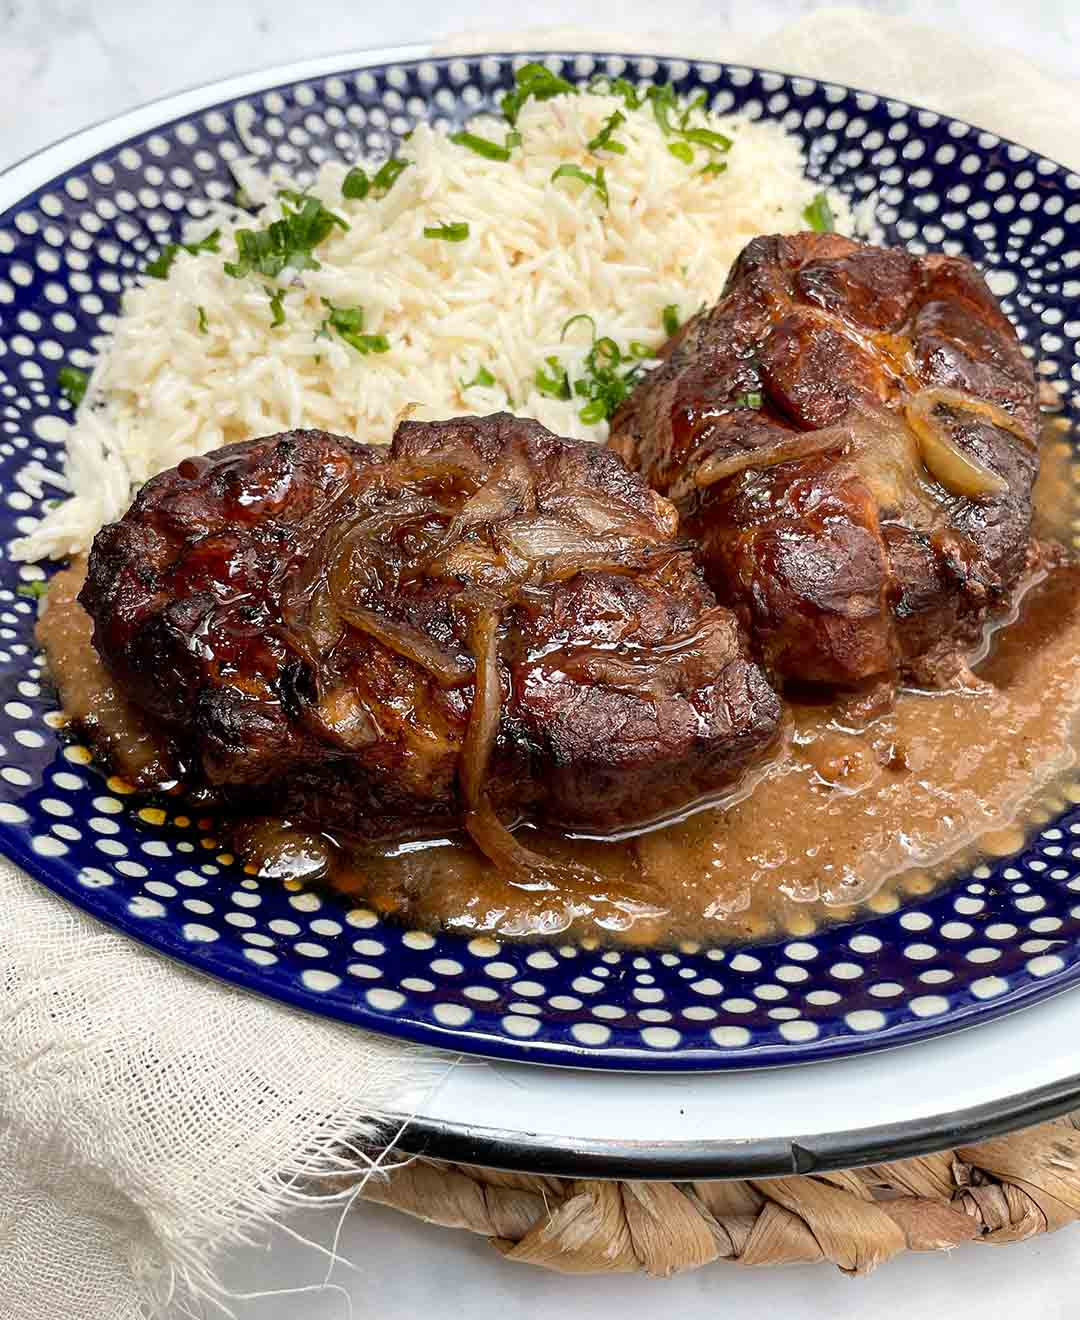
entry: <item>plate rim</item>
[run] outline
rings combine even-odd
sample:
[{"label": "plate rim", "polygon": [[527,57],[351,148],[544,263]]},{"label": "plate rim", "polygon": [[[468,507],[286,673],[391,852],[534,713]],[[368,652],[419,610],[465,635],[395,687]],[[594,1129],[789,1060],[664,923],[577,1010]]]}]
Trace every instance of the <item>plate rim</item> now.
[{"label": "plate rim", "polygon": [[[8,209],[55,175],[137,133],[151,130],[156,124],[225,100],[289,81],[324,76],[385,63],[418,61],[427,58],[450,60],[568,57],[585,52],[562,48],[521,51],[438,52],[430,42],[336,52],[220,78],[150,100],[61,137],[0,171],[0,209]],[[1071,982],[1053,979],[1033,986],[996,1008],[987,1003],[978,1007],[980,1023],[1005,1017],[1067,990]],[[3,851],[48,888],[93,913],[93,909],[65,886],[56,884],[40,859],[6,843]],[[732,1060],[714,1064],[693,1061],[684,1054],[669,1066],[669,1075],[702,1078],[727,1075],[734,1070]],[[836,87],[889,101],[888,94],[819,78],[717,59],[716,66],[772,73],[788,79],[803,77],[822,87]],[[443,1048],[437,1037],[454,1038],[454,1031],[432,1027],[395,1024],[392,1037]],[[530,1068],[539,1063],[563,1072],[578,1067],[572,1046],[560,1045],[560,1057],[545,1058],[543,1047],[534,1045],[536,1056]],[[266,993],[254,977],[223,975],[197,966],[193,969],[223,982]],[[600,56],[700,63],[693,56],[656,56],[643,52],[610,51]],[[498,1048],[501,1042],[495,1037],[491,1049],[480,1038],[469,1051],[483,1058],[521,1057],[515,1048],[512,1057]],[[973,1005],[941,1024],[938,1033],[948,1036],[965,1027],[961,1019],[977,1012]],[[873,1059],[892,1047],[919,1048],[902,1040],[886,1041],[861,1057]],[[784,1066],[784,1060],[760,1061],[736,1071],[766,1072]],[[628,1054],[625,1065],[616,1060],[602,1070],[607,1074],[627,1074],[634,1066]],[[294,1009],[314,1011],[310,1004],[276,993],[272,997]],[[664,1069],[663,1056],[640,1050],[658,1072]],[[815,1062],[791,1065],[803,1069],[833,1063],[827,1056]],[[142,943],[138,929],[109,923]],[[920,1027],[919,1039],[925,1042],[934,1030],[925,1023]],[[952,120],[956,117],[938,111],[926,110],[937,118]],[[1075,173],[1060,162],[1051,162],[1069,176]],[[993,139],[1007,146],[1011,141],[995,133]],[[1021,147],[1028,154],[1049,161],[1031,148]],[[154,943],[155,951],[169,957],[169,952]],[[923,108],[905,101],[916,114]],[[452,1130],[444,1125],[443,1138]],[[845,1051],[836,1048],[834,1058]],[[979,132],[977,124],[966,127]],[[364,1029],[379,1030],[365,1023]],[[352,1026],[361,1025],[346,1017]]]}]

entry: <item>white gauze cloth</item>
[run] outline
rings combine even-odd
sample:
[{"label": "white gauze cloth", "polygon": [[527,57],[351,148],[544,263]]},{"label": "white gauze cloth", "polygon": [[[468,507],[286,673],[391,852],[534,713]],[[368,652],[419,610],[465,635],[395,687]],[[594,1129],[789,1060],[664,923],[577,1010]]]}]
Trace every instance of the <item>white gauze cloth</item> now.
[{"label": "white gauze cloth", "polygon": [[[64,904],[0,860],[0,1317],[4,1320],[136,1320],[165,1311],[177,1315],[214,1289],[214,1261],[229,1244],[255,1236],[294,1203],[297,1178],[342,1172],[341,1142],[373,1135],[380,1112],[409,1112],[438,1080],[446,1061],[209,981],[135,945]],[[552,48],[641,49],[753,63],[866,87],[935,108],[1009,136],[1080,169],[1080,96],[1009,53],[975,49],[965,40],[856,10],[825,10],[766,40],[748,41],[729,31],[700,30],[684,36],[557,31],[467,34],[449,44],[456,50]]]}]

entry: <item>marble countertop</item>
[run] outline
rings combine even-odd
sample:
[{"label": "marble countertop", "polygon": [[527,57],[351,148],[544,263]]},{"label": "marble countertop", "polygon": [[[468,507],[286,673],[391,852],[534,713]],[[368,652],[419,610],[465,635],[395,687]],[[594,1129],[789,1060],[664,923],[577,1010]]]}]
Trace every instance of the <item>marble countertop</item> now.
[{"label": "marble countertop", "polygon": [[[386,1320],[453,1314],[476,1320],[542,1320],[570,1312],[579,1320],[617,1315],[629,1320],[652,1318],[658,1303],[679,1317],[782,1315],[788,1320],[820,1320],[846,1308],[862,1320],[915,1320],[946,1315],[953,1320],[989,1320],[1020,1314],[1055,1320],[1073,1316],[1080,1287],[1080,1234],[1074,1231],[995,1252],[971,1247],[946,1256],[902,1258],[869,1279],[853,1282],[824,1266],[755,1273],[718,1266],[666,1283],[639,1278],[573,1279],[506,1264],[479,1240],[422,1225],[380,1208],[362,1207],[350,1213],[343,1227],[333,1289],[320,1289],[327,1275],[326,1259],[280,1231],[267,1246],[232,1252],[226,1275],[241,1320],[332,1320],[365,1313]],[[605,23],[613,12],[552,0],[518,0],[512,11],[490,0],[418,0],[396,8],[333,0],[298,6],[294,0],[41,0],[0,0],[0,168],[67,133],[156,97],[237,72],[326,52],[431,40],[476,30]],[[919,19],[1020,53],[1061,75],[1080,78],[1080,6],[1065,0],[877,0],[869,8]],[[647,46],[650,32],[683,30],[721,55],[726,34],[759,37],[817,7],[811,0],[670,0],[661,13],[646,0],[619,0],[618,26]],[[291,1220],[291,1229],[325,1245],[334,1238],[335,1217],[310,1215]]]}]

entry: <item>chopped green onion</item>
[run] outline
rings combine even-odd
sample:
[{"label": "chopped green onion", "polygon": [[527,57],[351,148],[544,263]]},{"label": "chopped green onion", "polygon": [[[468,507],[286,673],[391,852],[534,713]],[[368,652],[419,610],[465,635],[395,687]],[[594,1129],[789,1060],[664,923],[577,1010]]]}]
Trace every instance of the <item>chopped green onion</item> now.
[{"label": "chopped green onion", "polygon": [[571,396],[571,392],[567,373],[565,368],[561,366],[557,357],[549,356],[546,360],[547,364],[551,369],[551,374],[545,373],[542,368],[538,368],[534,377],[536,388],[542,395],[561,400],[568,400]]},{"label": "chopped green onion", "polygon": [[595,176],[591,175],[579,166],[567,163],[557,167],[551,176],[552,183],[563,177],[574,178],[595,189],[603,201],[605,206],[609,206],[609,196],[606,183],[604,168],[599,167]]},{"label": "chopped green onion", "polygon": [[501,145],[491,140],[467,131],[462,131],[449,136],[449,141],[465,148],[487,159],[502,162],[509,161],[511,157],[510,145]]},{"label": "chopped green onion", "polygon": [[264,291],[269,299],[272,313],[272,327],[275,328],[285,323],[285,317],[283,303],[286,290],[280,289],[275,289],[271,287],[265,287]]},{"label": "chopped green onion", "polygon": [[378,195],[383,195],[391,189],[401,175],[411,162],[397,158],[390,158],[378,170],[371,181],[372,187]]},{"label": "chopped green onion", "polygon": [[658,125],[665,136],[670,136],[676,133],[677,129],[671,122],[669,117],[671,113],[677,109],[677,99],[674,87],[672,84],[649,87],[645,95],[652,106],[655,119]]},{"label": "chopped green onion", "polygon": [[655,353],[654,349],[641,341],[630,341],[628,350],[631,357],[639,359],[648,359],[654,357]]},{"label": "chopped green onion", "polygon": [[39,599],[47,593],[48,589],[48,583],[43,580],[35,580],[28,582],[20,582],[16,588],[16,594],[20,596]]},{"label": "chopped green onion", "polygon": [[687,129],[689,120],[692,114],[696,111],[705,112],[707,107],[707,93],[701,92],[697,97],[687,104],[680,117],[679,124],[679,129],[683,134]]},{"label": "chopped green onion", "polygon": [[588,151],[596,151],[604,149],[617,154],[626,154],[626,144],[613,140],[612,134],[626,121],[626,117],[620,111],[616,111],[605,120],[601,129],[587,144]]},{"label": "chopped green onion", "polygon": [[597,339],[586,360],[587,367],[591,370],[612,370],[619,365],[622,359],[622,355],[615,341],[608,337]]},{"label": "chopped green onion", "polygon": [[211,252],[216,253],[219,249],[220,230],[216,228],[196,243],[169,243],[164,245],[156,258],[146,264],[144,273],[154,278],[165,279],[169,273],[176,256],[181,249],[193,255],[203,252]]},{"label": "chopped green onion", "polygon": [[605,401],[601,398],[596,398],[579,411],[579,417],[582,422],[589,425],[598,423],[607,417],[607,407]]},{"label": "chopped green onion", "polygon": [[384,335],[363,334],[364,312],[362,307],[337,307],[328,299],[322,298],[322,303],[328,310],[328,314],[321,323],[317,336],[329,336],[329,330],[335,330],[341,339],[362,354],[383,353],[389,351],[389,344]]},{"label": "chopped green onion", "polygon": [[57,382],[60,389],[74,407],[78,407],[81,403],[86,394],[89,378],[87,373],[77,368],[65,366],[58,371]]},{"label": "chopped green onion", "polygon": [[759,392],[755,391],[742,394],[736,397],[734,401],[736,407],[744,409],[750,409],[757,410],[761,409],[763,402],[763,395]]},{"label": "chopped green onion", "polygon": [[238,280],[253,272],[274,279],[288,266],[297,270],[320,269],[320,264],[313,256],[314,248],[327,238],[335,225],[346,231],[350,226],[340,216],[329,210],[316,198],[299,194],[282,195],[282,217],[272,222],[263,230],[241,229],[236,231],[237,261],[224,263],[225,273]]},{"label": "chopped green onion", "polygon": [[679,329],[680,323],[677,304],[672,304],[664,307],[662,314],[662,320],[664,331],[669,338],[675,335]]},{"label": "chopped green onion", "polygon": [[232,205],[237,209],[252,212],[257,210],[258,206],[248,194],[241,184],[237,184],[232,197]]},{"label": "chopped green onion", "polygon": [[727,162],[721,161],[711,161],[703,167],[699,174],[706,176],[723,174],[728,168]]},{"label": "chopped green onion", "polygon": [[668,144],[667,148],[670,154],[687,165],[691,165],[694,159],[693,150],[686,142],[679,141]]},{"label": "chopped green onion", "polygon": [[803,212],[803,219],[814,232],[825,233],[833,232],[835,228],[835,219],[825,191],[819,191]]},{"label": "chopped green onion", "polygon": [[515,124],[522,108],[528,99],[546,100],[562,94],[575,94],[577,89],[571,83],[557,75],[540,63],[529,62],[515,73],[515,88],[504,96],[501,106],[504,116],[511,125]]},{"label": "chopped green onion", "polygon": [[197,305],[197,320],[199,332],[203,334],[208,333],[208,322],[205,308],[201,305]]},{"label": "chopped green onion", "polygon": [[462,390],[466,390],[475,387],[491,387],[496,385],[496,379],[493,374],[481,365],[478,369],[473,379],[470,381],[459,380],[459,385]]},{"label": "chopped green onion", "polygon": [[590,326],[594,343],[596,338],[596,324],[594,319],[590,314],[584,313],[579,313],[572,316],[563,324],[560,336],[560,341],[565,340],[566,335],[571,326],[577,322],[582,320],[588,322]]},{"label": "chopped green onion", "polygon": [[609,75],[599,74],[594,76],[589,85],[588,90],[591,94],[621,96],[627,110],[634,110],[639,109],[643,102],[642,98],[634,84],[624,77],[611,78]]},{"label": "chopped green onion", "polygon": [[523,142],[523,138],[520,132],[514,130],[507,133],[505,140],[505,144],[506,148],[511,150],[518,147],[522,146]]},{"label": "chopped green onion", "polygon": [[354,200],[361,200],[367,197],[371,187],[371,183],[365,170],[359,167],[353,167],[347,173],[342,184],[342,194],[345,199]]},{"label": "chopped green onion", "polygon": [[717,151],[728,151],[732,145],[732,139],[721,133],[703,128],[680,129],[680,135],[685,141]]},{"label": "chopped green onion", "polygon": [[469,224],[462,222],[454,222],[436,226],[430,226],[423,229],[424,237],[443,240],[450,242],[462,242],[468,238],[470,233]]}]

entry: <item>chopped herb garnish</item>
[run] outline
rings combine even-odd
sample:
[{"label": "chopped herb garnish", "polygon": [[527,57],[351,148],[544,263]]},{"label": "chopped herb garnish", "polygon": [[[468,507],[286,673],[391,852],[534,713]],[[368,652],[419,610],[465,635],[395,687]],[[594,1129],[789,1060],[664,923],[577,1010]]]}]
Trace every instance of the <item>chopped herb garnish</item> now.
[{"label": "chopped herb garnish", "polygon": [[283,302],[286,290],[265,286],[264,291],[269,299],[272,315],[272,327],[275,328],[285,323],[285,318]]},{"label": "chopped herb garnish", "polygon": [[193,255],[202,252],[218,252],[219,248],[220,230],[216,228],[202,239],[194,243],[169,243],[164,245],[156,258],[146,264],[144,273],[154,278],[162,279],[166,278],[179,251],[183,250]]},{"label": "chopped herb garnish", "polygon": [[721,174],[726,171],[728,167],[727,162],[719,161],[711,161],[703,167],[700,173],[705,176]]},{"label": "chopped herb garnish", "polygon": [[487,159],[505,162],[511,159],[511,136],[517,137],[518,141],[515,145],[520,145],[520,134],[508,134],[505,146],[466,130],[450,135],[449,141],[465,148]]},{"label": "chopped herb garnish", "polygon": [[258,207],[254,201],[247,193],[241,184],[237,184],[232,197],[232,205],[237,209],[252,212],[256,211]]},{"label": "chopped herb garnish", "polygon": [[669,338],[675,335],[679,329],[680,323],[678,312],[678,306],[675,304],[664,306],[662,314],[662,322],[665,333]]},{"label": "chopped herb garnish", "polygon": [[490,387],[496,385],[496,379],[493,374],[481,365],[478,369],[473,379],[470,381],[459,380],[459,385],[462,390],[466,390],[475,387]]},{"label": "chopped herb garnish", "polygon": [[609,206],[609,197],[604,170],[602,166],[598,168],[595,176],[591,175],[579,166],[567,163],[557,167],[551,176],[552,183],[563,177],[574,178],[595,189],[603,201],[605,206]]},{"label": "chopped herb garnish", "polygon": [[365,170],[357,166],[349,170],[342,183],[342,196],[349,200],[361,200],[367,197],[371,187],[371,183]]},{"label": "chopped herb garnish", "polygon": [[372,187],[377,194],[384,195],[390,190],[411,162],[397,158],[390,158],[381,166],[372,179]]},{"label": "chopped herb garnish", "polygon": [[671,83],[658,86],[653,86],[647,89],[646,96],[652,107],[656,122],[665,136],[671,136],[679,130],[671,123],[670,116],[678,107],[675,89]]},{"label": "chopped herb garnish", "polygon": [[58,386],[74,407],[78,407],[81,403],[86,394],[89,378],[87,373],[77,368],[65,366],[60,368],[57,377]]},{"label": "chopped herb garnish", "polygon": [[835,228],[835,219],[825,191],[819,191],[803,212],[803,219],[814,232],[825,233],[833,232]]},{"label": "chopped herb garnish", "polygon": [[654,349],[641,341],[630,341],[629,350],[630,356],[639,359],[647,359],[652,358],[655,354]]},{"label": "chopped herb garnish", "polygon": [[313,256],[314,249],[327,238],[335,225],[345,230],[350,227],[339,215],[329,210],[316,198],[308,196],[294,206],[291,199],[282,194],[282,218],[272,222],[263,230],[241,229],[236,231],[237,261],[224,263],[225,272],[233,278],[242,278],[252,272],[275,279],[287,266],[299,271],[306,269],[320,270],[320,264]]},{"label": "chopped herb garnish", "polygon": [[694,112],[699,111],[705,113],[707,106],[707,96],[706,92],[702,92],[687,104],[680,117],[679,124],[679,130],[684,133],[687,129],[690,118]]},{"label": "chopped herb garnish", "polygon": [[330,330],[335,331],[341,339],[362,354],[383,353],[389,351],[389,343],[384,335],[363,334],[364,312],[362,307],[337,307],[330,300],[323,298],[322,303],[328,310],[328,314],[323,320],[316,335],[329,337]]},{"label": "chopped herb garnish", "polygon": [[642,368],[636,363],[623,372],[618,369],[628,360],[621,352],[614,340],[605,337],[597,340],[584,362],[585,375],[574,383],[574,394],[588,401],[578,414],[582,422],[591,425],[610,418],[629,395],[640,375]]},{"label": "chopped herb garnish", "polygon": [[199,332],[203,334],[208,333],[208,322],[205,308],[201,305],[197,305],[197,321]]},{"label": "chopped herb garnish", "polygon": [[424,227],[423,235],[428,238],[442,240],[450,242],[462,242],[468,238],[470,233],[469,224],[462,222],[454,222],[436,226]]},{"label": "chopped herb garnish", "polygon": [[728,151],[732,145],[732,139],[721,133],[703,128],[680,129],[680,136],[687,142],[703,146],[715,151]]},{"label": "chopped herb garnish", "polygon": [[599,133],[586,144],[589,151],[596,151],[604,149],[617,154],[626,154],[626,144],[613,140],[612,134],[626,121],[626,117],[620,111],[616,111],[606,119]]},{"label": "chopped herb garnish", "polygon": [[637,89],[628,79],[621,77],[612,78],[604,74],[599,74],[594,76],[589,85],[588,90],[591,94],[622,96],[626,109],[631,110],[639,109],[643,102],[642,98]]},{"label": "chopped herb garnish", "polygon": [[511,125],[515,124],[522,108],[528,99],[546,100],[562,94],[574,94],[577,90],[571,83],[557,75],[540,63],[530,62],[515,73],[515,88],[504,97],[501,106],[504,116]]},{"label": "chopped herb garnish", "polygon": [[763,398],[762,393],[754,391],[741,394],[735,398],[734,403],[737,408],[758,410],[762,408]]},{"label": "chopped herb garnish", "polygon": [[572,325],[579,321],[585,321],[590,325],[593,342],[596,338],[596,324],[594,318],[590,315],[586,313],[579,313],[570,317],[563,325],[560,336],[560,341],[564,340],[568,331]]},{"label": "chopped herb garnish", "polygon": [[670,154],[687,165],[692,165],[694,158],[693,149],[688,143],[681,141],[669,143],[667,148]]},{"label": "chopped herb garnish", "polygon": [[507,149],[513,149],[522,146],[523,142],[523,135],[514,129],[506,134],[505,143]]},{"label": "chopped herb garnish", "polygon": [[561,400],[568,400],[572,396],[567,371],[559,362],[558,358],[550,355],[546,360],[547,364],[551,369],[551,374],[546,374],[542,368],[538,368],[535,374],[535,386],[542,395]]},{"label": "chopped herb garnish", "polygon": [[36,599],[43,597],[48,591],[48,583],[43,580],[34,580],[32,581],[19,583],[16,589],[16,594],[20,596]]}]

